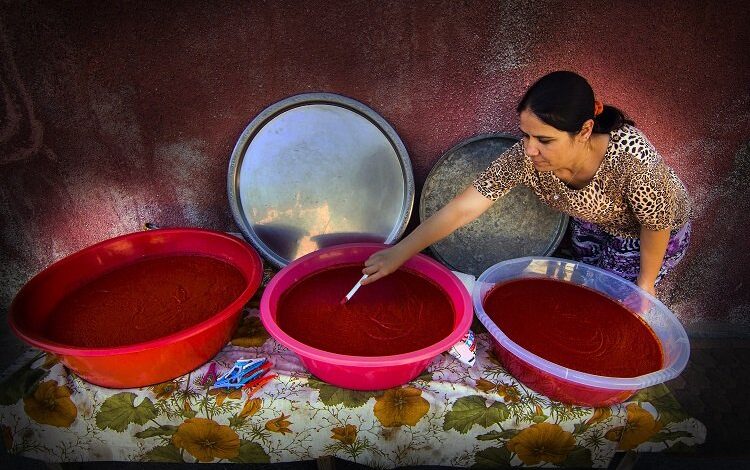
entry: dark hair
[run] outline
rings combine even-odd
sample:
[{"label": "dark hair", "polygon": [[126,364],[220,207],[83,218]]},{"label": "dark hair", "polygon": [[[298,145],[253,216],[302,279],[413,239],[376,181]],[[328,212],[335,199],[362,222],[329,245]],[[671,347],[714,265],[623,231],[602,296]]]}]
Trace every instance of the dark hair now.
[{"label": "dark hair", "polygon": [[529,88],[517,106],[517,112],[521,112],[527,109],[531,111],[541,120],[547,124],[559,130],[568,132],[572,134],[579,132],[584,122],[589,119],[594,119],[593,133],[606,133],[619,128],[626,124],[634,125],[633,121],[626,117],[624,113],[616,107],[605,105],[600,115],[594,116],[594,93],[589,83],[581,76],[571,71],[556,71],[542,77]]}]

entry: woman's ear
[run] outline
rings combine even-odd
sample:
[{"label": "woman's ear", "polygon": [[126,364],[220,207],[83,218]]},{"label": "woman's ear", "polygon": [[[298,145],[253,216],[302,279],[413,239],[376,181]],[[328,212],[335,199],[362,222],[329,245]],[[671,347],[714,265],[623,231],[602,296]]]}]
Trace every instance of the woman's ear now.
[{"label": "woman's ear", "polygon": [[577,136],[577,139],[582,142],[589,140],[593,131],[594,123],[593,119],[587,119],[583,124]]}]

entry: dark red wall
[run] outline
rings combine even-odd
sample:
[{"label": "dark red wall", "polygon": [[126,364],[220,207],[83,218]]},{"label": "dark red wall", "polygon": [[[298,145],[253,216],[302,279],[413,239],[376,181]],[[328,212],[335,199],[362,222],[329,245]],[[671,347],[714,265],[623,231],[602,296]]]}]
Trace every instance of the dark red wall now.
[{"label": "dark red wall", "polygon": [[357,1],[187,2],[97,2],[92,4],[48,1],[2,2],[0,32],[4,113],[0,133],[0,194],[2,233],[0,305],[4,312],[20,285],[44,266],[91,243],[140,229],[144,222],[234,230],[225,189],[227,165],[234,143],[248,122],[267,105],[300,92],[325,91],[353,97],[374,109],[393,125],[410,152],[418,190],[433,164],[446,149],[475,134],[496,131],[517,132],[514,107],[524,89],[539,76],[556,69],[572,69],[589,78],[599,98],[627,111],[686,183],[695,201],[695,238],[690,253],[677,275],[662,288],[662,295],[692,333],[750,332],[749,206],[750,72],[748,53],[750,15],[745,1],[707,2],[489,1],[395,2]]}]

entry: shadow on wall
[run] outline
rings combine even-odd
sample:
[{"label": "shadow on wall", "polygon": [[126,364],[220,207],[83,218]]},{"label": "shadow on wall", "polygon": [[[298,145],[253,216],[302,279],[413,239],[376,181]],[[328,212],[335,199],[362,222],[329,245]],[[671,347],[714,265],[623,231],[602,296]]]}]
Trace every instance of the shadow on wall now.
[{"label": "shadow on wall", "polygon": [[[735,156],[733,168],[718,186],[698,201],[694,201],[694,219],[699,212],[699,232],[704,237],[700,245],[700,251],[696,251],[694,243],[684,266],[676,274],[672,280],[671,290],[666,296],[666,303],[679,313],[690,336],[741,336],[750,337],[750,234],[746,232],[750,226],[750,141],[743,144]],[[695,321],[706,317],[705,311],[721,312],[724,321]]]}]

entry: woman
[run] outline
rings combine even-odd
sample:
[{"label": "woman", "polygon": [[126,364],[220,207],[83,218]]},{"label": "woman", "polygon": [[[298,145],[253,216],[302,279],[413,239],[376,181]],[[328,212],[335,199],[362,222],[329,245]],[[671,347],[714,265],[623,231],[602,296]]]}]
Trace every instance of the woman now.
[{"label": "woman", "polygon": [[523,139],[504,153],[474,180],[473,184],[424,222],[398,244],[374,254],[365,262],[363,273],[370,275],[362,284],[371,283],[394,271],[412,256],[478,217],[515,185],[526,184],[546,204],[572,216],[572,240],[574,256],[579,261],[605,269],[633,282],[655,296],[655,284],[683,258],[690,239],[690,203],[684,186],[645,137],[619,109],[601,104],[584,78],[572,72],[558,71],[544,76],[529,89],[517,107]]}]

